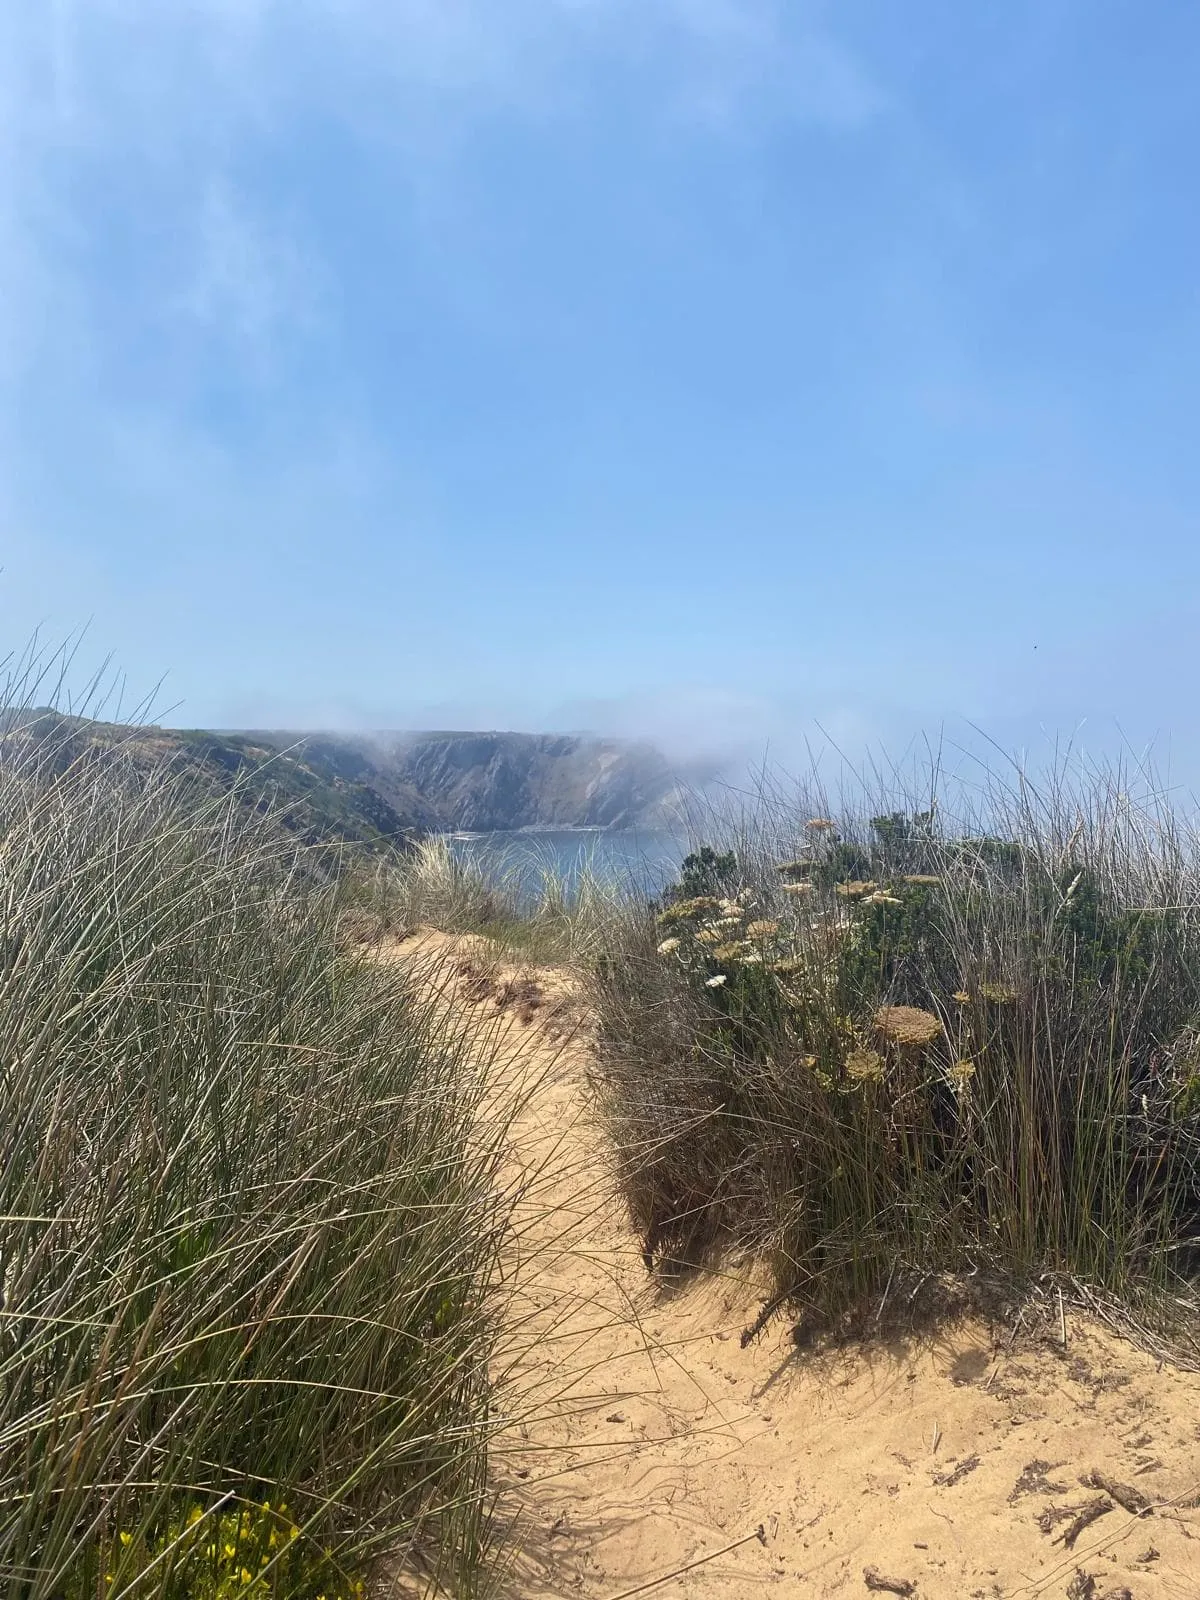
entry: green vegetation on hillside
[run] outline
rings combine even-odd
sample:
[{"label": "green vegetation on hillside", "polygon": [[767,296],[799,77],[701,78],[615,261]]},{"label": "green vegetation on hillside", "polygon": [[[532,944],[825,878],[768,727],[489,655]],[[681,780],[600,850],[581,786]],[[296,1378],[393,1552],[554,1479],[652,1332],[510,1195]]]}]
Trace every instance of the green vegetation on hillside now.
[{"label": "green vegetation on hillside", "polygon": [[376,854],[407,847],[420,825],[411,817],[402,816],[366,782],[340,771],[335,753],[315,741],[272,742],[267,736],[130,726],[65,715],[42,707],[32,711],[7,713],[5,742],[11,757],[21,748],[38,745],[45,760],[63,768],[83,760],[104,763],[118,758],[127,767],[169,772],[178,780],[181,795],[189,795],[202,804],[218,794],[229,794],[245,809],[271,813],[276,824],[303,845],[343,846]]}]

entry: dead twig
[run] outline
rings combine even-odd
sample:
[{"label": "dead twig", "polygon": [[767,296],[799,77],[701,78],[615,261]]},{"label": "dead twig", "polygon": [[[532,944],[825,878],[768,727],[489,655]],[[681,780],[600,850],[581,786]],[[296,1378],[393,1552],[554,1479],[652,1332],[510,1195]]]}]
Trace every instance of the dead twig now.
[{"label": "dead twig", "polygon": [[629,1600],[718,1558],[731,1552],[756,1539],[761,1543],[766,1543],[765,1527],[760,1524],[754,1531],[722,1547],[659,1576],[610,1597],[609,1600]]},{"label": "dead twig", "polygon": [[874,1566],[869,1566],[864,1569],[863,1577],[866,1587],[873,1592],[888,1592],[903,1597],[910,1597],[916,1594],[917,1588],[916,1583],[910,1580],[894,1578],[883,1575]]},{"label": "dead twig", "polygon": [[953,1470],[943,1474],[935,1475],[934,1480],[935,1484],[945,1487],[955,1486],[980,1465],[980,1458],[975,1455],[962,1459]]},{"label": "dead twig", "polygon": [[[1106,1494],[1102,1494],[1078,1506],[1061,1508],[1053,1517],[1049,1525],[1053,1526],[1055,1521],[1062,1520],[1069,1514],[1073,1518],[1063,1531],[1053,1539],[1052,1543],[1062,1543],[1065,1549],[1072,1549],[1079,1535],[1094,1522],[1114,1509],[1114,1504]],[[1048,1514],[1044,1514],[1039,1520],[1045,1531],[1049,1531],[1045,1525]]]},{"label": "dead twig", "polygon": [[1134,1487],[1114,1479],[1098,1470],[1093,1470],[1081,1477],[1080,1482],[1086,1487],[1103,1491],[1132,1515],[1142,1517],[1149,1515],[1154,1508],[1150,1499]]}]

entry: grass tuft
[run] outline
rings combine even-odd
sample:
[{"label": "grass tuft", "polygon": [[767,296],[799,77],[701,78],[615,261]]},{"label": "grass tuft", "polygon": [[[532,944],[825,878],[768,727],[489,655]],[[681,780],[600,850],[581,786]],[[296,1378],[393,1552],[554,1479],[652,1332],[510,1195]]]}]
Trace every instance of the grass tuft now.
[{"label": "grass tuft", "polygon": [[168,774],[109,751],[103,760],[24,735],[17,689],[9,694],[0,747],[0,1571],[5,1593],[40,1600],[64,1597],[350,1596],[379,1560],[417,1551],[447,1583],[472,1591],[482,1557],[492,1315],[487,1295],[504,1221],[493,1180],[502,1129],[479,1130],[480,1081],[448,1027],[385,965],[347,947],[339,887],[305,868],[294,841],[236,794],[200,799]]}]

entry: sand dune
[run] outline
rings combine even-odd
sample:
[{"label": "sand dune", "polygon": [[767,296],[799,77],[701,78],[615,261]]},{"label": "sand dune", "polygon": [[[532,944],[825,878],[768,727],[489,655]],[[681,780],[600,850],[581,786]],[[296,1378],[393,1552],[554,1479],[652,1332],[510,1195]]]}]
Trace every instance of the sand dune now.
[{"label": "sand dune", "polygon": [[513,1521],[504,1593],[516,1597],[720,1596],[913,1594],[927,1600],[1053,1596],[1193,1600],[1200,1595],[1200,1376],[1176,1370],[1075,1314],[1037,1340],[965,1319],[923,1338],[887,1339],[826,1353],[799,1352],[783,1317],[745,1349],[738,1338],[761,1304],[761,1292],[745,1271],[671,1286],[649,1278],[612,1186],[588,1088],[587,1024],[572,1007],[569,982],[553,974],[533,975],[537,989],[508,989],[501,1006],[470,942],[433,937],[400,948],[404,961],[448,956],[463,966],[450,993],[470,1025],[501,1030],[502,1075],[531,1089],[514,1131],[509,1174],[520,1195],[505,1276],[513,1294],[497,1372],[502,1406],[513,1418],[493,1454],[501,1514]]}]

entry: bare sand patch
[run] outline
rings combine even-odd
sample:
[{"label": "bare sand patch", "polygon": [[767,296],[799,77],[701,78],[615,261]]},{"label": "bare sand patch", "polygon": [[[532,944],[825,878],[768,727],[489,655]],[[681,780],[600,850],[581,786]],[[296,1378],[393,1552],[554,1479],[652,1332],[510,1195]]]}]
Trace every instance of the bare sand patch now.
[{"label": "bare sand patch", "polygon": [[649,1276],[613,1185],[588,1081],[587,1021],[563,973],[503,971],[481,941],[426,934],[388,953],[417,967],[426,959],[457,965],[444,992],[469,1026],[503,1039],[500,1072],[530,1092],[513,1130],[508,1176],[518,1196],[505,1273],[510,1312],[497,1364],[500,1403],[514,1419],[493,1450],[500,1516],[511,1520],[511,1558],[501,1589],[509,1597],[723,1596],[913,1594],[926,1600],[1022,1600],[1036,1596],[1193,1600],[1200,1596],[1200,1376],[1176,1370],[1068,1311],[1065,1340],[1019,1341],[974,1319],[940,1327],[931,1337],[884,1340],[821,1353],[798,1349],[784,1318],[743,1349],[739,1336],[761,1307],[763,1287],[748,1270],[666,1284]]}]

